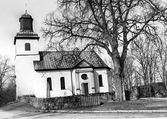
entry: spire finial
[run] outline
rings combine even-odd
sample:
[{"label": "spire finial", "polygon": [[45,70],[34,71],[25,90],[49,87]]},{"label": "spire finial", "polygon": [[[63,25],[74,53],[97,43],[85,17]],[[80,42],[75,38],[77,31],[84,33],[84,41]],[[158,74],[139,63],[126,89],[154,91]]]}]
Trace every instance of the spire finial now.
[{"label": "spire finial", "polygon": [[27,4],[25,4],[25,14],[27,14]]}]

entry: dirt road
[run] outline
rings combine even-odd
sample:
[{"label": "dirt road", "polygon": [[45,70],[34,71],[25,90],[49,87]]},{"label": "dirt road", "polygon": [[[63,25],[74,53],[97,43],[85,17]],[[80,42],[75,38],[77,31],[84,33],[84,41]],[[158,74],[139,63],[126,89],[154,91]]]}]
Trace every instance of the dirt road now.
[{"label": "dirt road", "polygon": [[9,112],[0,111],[0,119],[121,119],[130,118],[141,119],[139,118],[146,119],[150,118],[153,119],[166,119],[167,117],[167,113],[47,113],[31,112],[15,111],[7,111]]}]

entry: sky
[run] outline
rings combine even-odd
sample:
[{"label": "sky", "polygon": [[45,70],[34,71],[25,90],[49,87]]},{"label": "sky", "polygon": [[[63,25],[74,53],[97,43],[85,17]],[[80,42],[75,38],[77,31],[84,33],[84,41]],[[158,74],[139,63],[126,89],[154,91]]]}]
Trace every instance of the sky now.
[{"label": "sky", "polygon": [[[17,32],[19,32],[20,27],[19,18],[20,18],[23,13],[24,15],[26,8],[29,15],[30,14],[33,18],[33,30],[38,34],[40,38],[39,42],[41,43],[39,44],[44,44],[45,39],[42,38],[42,34],[40,30],[43,25],[43,22],[47,14],[51,12],[56,10],[56,4],[57,0],[0,0],[0,56],[5,56],[10,58],[12,63],[13,61],[14,63],[15,53],[15,47],[13,43],[14,41],[14,37],[15,37]],[[44,47],[44,45],[40,45],[39,49],[42,50]]]},{"label": "sky", "polygon": [[[14,41],[14,37],[15,37],[17,32],[19,32],[20,27],[19,18],[20,18],[23,13],[24,15],[26,8],[29,14],[33,17],[33,26],[34,32],[38,33],[39,37],[40,37],[39,44],[41,44],[39,48],[41,51],[44,47],[44,43],[45,39],[42,38],[42,34],[40,30],[43,25],[43,22],[47,14],[51,12],[56,10],[57,8],[56,4],[57,0],[0,0],[0,56],[6,56],[10,58],[12,62],[14,62],[15,56],[15,47],[13,43]],[[165,0],[159,0],[162,1],[165,3],[167,3],[167,1]]]}]

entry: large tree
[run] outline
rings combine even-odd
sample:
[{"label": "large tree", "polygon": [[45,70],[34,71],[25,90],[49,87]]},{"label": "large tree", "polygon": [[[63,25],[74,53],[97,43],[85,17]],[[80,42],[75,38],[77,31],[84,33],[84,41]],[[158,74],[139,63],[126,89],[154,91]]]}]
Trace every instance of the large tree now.
[{"label": "large tree", "polygon": [[83,49],[84,50],[89,47],[93,47],[102,48],[106,50],[108,54],[112,59],[113,64],[114,68],[114,77],[116,92],[116,97],[117,101],[123,101],[123,74],[124,64],[127,54],[128,49],[128,45],[135,39],[139,36],[146,34],[154,34],[155,28],[152,23],[156,22],[163,23],[166,19],[165,17],[166,7],[161,5],[161,1],[155,0],[58,0],[58,3],[60,6],[61,15],[54,12],[48,15],[44,21],[45,27],[42,29],[45,37],[50,37],[50,43],[58,44],[67,43],[82,41],[86,43]]}]

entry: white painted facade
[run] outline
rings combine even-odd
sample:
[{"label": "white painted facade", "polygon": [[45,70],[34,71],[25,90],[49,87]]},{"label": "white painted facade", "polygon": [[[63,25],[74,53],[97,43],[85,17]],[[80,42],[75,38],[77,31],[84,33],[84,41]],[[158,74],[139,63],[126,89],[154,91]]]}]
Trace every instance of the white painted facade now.
[{"label": "white painted facade", "polygon": [[[15,51],[16,49],[15,53],[16,51],[16,55],[39,55],[39,43],[38,39],[18,39],[16,43],[16,46]],[[30,43],[31,47],[31,50],[29,51],[25,51],[25,45],[26,43]]]},{"label": "white painted facade", "polygon": [[[33,95],[35,92],[35,77],[36,73],[34,69],[33,61],[35,60],[39,60],[38,47],[38,39],[33,40],[29,39],[18,39],[15,45],[16,52],[15,65],[16,81],[16,87],[17,85],[16,91],[18,96],[21,95]],[[25,43],[30,43],[31,49],[30,51],[25,51]]]},{"label": "white painted facade", "polygon": [[[72,86],[71,79],[71,71],[65,70],[61,70],[63,71],[51,71],[41,72],[37,72],[37,76],[35,82],[37,84],[35,88],[35,93],[36,97],[47,97],[47,78],[51,78],[52,84],[51,83],[52,87],[52,90],[50,90],[50,97],[63,96],[73,95],[72,94],[72,88],[71,84]],[[65,78],[65,89],[61,90],[60,82],[60,78],[63,77]]]},{"label": "white painted facade", "polygon": [[[106,69],[95,69],[94,71],[89,69],[79,69],[79,73],[77,68],[73,70],[69,70],[51,71],[46,71],[36,72],[36,76],[35,83],[36,84],[38,85],[34,85],[35,89],[35,94],[33,94],[37,97],[47,97],[47,78],[51,78],[52,86],[52,90],[50,90],[50,97],[68,96],[72,95],[76,95],[85,94],[83,84],[88,84],[88,90],[89,94],[103,92],[108,92],[110,91],[108,83],[112,80],[108,78],[107,71]],[[61,87],[60,77],[64,77],[65,81],[65,89],[62,90]],[[99,84],[98,79],[98,75],[102,75],[103,84],[104,85],[100,87]],[[88,78],[89,79],[83,80],[81,77],[82,74],[87,74]],[[95,72],[97,73],[94,73]]]}]

